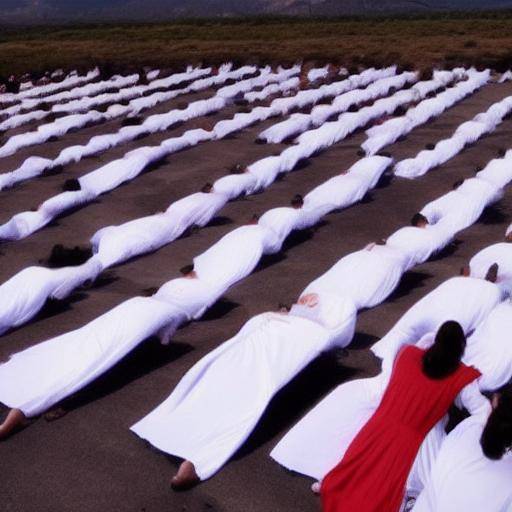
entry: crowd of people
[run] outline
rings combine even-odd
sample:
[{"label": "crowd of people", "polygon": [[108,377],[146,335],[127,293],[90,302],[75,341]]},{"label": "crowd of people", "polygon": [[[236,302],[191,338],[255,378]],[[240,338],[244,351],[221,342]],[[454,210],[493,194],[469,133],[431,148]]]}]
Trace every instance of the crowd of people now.
[{"label": "crowd of people", "polygon": [[[370,350],[383,361],[378,376],[342,383],[298,422],[273,449],[270,457],[286,468],[313,478],[325,512],[429,511],[512,512],[512,349],[506,338],[512,319],[512,237],[508,229],[504,241],[480,250],[460,272],[419,300]],[[323,352],[346,347],[353,341],[358,311],[378,306],[396,289],[404,273],[442,251],[460,231],[474,224],[486,208],[500,200],[512,177],[512,152],[503,152],[473,177],[454,184],[452,190],[424,206],[405,227],[346,256],[306,286],[293,305],[250,318],[236,335],[202,358],[187,372],[168,398],[130,429],[159,450],[184,459],[172,481],[174,489],[187,489],[216,474],[246,441],[274,396]],[[312,228],[326,215],[360,201],[394,163],[388,155],[367,156],[304,195],[294,195],[289,206],[274,208],[231,231],[182,269],[182,277],[166,282],[151,296],[130,298],[77,330],[65,333],[15,354],[0,366],[0,401],[11,409],[0,427],[0,439],[7,438],[31,419],[49,410],[102,375],[149,336],[156,335],[167,344],[181,325],[201,317],[230,287],[252,273],[264,255],[279,253],[291,231]],[[414,83],[418,74],[387,68],[354,75],[311,97],[304,90],[280,103],[283,114],[303,102],[314,105],[320,97],[351,94],[351,90],[369,91],[376,103],[302,134],[291,148],[241,169],[170,205],[165,212],[101,229],[91,239],[91,252],[78,265],[55,268],[28,267],[0,287],[0,334],[29,321],[49,298],[62,299],[107,268],[170,243],[191,227],[206,225],[228,201],[263,189],[317,151],[333,144],[372,119],[391,114],[398,106],[412,105],[406,130],[428,119],[421,107],[437,98],[439,112],[487,82],[490,72],[463,71],[443,72],[404,91],[391,91],[391,82]],[[117,161],[81,178],[77,187],[45,202],[33,215],[43,211],[48,218],[115,187],[165,153],[204,140],[217,139],[253,121],[243,115],[216,124],[210,135],[204,130],[190,130],[177,141],[167,141],[155,148],[140,148],[125,155],[121,177]],[[214,98],[220,110],[227,100],[268,87],[269,94],[297,87],[297,67],[275,73],[263,68],[258,75],[220,89]],[[474,120],[491,132],[509,111],[508,98]],[[470,415],[449,432],[445,429],[451,405],[466,409]],[[274,103],[253,112],[260,120],[277,114]],[[308,72],[311,83],[333,72],[328,66]],[[156,130],[170,121],[148,117]],[[0,226],[4,239],[23,238],[6,234],[13,225]],[[262,137],[272,139],[285,126]],[[311,116],[303,124],[305,130],[314,122]],[[55,248],[54,260],[66,250]],[[35,223],[24,236],[39,228]],[[452,89],[440,90],[453,81]]]}]

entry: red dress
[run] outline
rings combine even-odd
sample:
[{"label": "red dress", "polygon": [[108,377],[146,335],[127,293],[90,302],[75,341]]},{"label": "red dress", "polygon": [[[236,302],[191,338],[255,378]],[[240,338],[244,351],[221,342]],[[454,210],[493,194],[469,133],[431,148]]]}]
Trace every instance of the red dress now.
[{"label": "red dress", "polygon": [[400,509],[408,476],[420,446],[427,434],[446,413],[456,397],[465,386],[480,376],[478,371],[461,363],[458,369],[451,375],[442,379],[431,379],[422,372],[422,358],[425,351],[414,346],[408,346],[399,353],[387,388],[380,404],[376,411],[352,442],[342,460],[323,480],[321,490],[322,503],[324,512],[395,512]]}]

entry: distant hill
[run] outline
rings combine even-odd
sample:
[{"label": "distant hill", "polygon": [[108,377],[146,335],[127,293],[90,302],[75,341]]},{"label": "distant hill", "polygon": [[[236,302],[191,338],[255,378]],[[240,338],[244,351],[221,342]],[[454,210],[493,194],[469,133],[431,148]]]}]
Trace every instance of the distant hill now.
[{"label": "distant hill", "polygon": [[110,20],[114,19],[135,20],[158,20],[182,17],[221,17],[270,14],[339,16],[347,15],[382,14],[417,12],[512,8],[512,0],[0,0],[0,21],[9,22],[40,22]]}]

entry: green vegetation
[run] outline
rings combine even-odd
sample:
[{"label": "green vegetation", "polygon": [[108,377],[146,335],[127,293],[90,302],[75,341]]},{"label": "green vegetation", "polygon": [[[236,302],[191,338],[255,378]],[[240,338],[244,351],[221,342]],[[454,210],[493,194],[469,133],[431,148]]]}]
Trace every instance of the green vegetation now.
[{"label": "green vegetation", "polygon": [[332,62],[350,66],[355,64],[380,65],[395,63],[420,68],[461,65],[489,66],[501,70],[512,67],[512,12],[461,14],[382,18],[306,19],[302,18],[275,18],[184,20],[162,24],[95,24],[76,26],[27,27],[23,28],[5,27],[0,32],[0,75],[51,70],[60,67],[85,69],[97,64],[106,66],[113,71],[125,71],[145,65],[165,67],[175,67],[190,63],[220,63],[224,61],[268,63],[289,63],[301,59],[318,63]]}]

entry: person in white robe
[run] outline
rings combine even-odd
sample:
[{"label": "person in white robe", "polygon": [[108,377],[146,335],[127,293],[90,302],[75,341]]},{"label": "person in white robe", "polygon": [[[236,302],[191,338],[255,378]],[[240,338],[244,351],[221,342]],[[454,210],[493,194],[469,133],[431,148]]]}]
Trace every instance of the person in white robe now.
[{"label": "person in white robe", "polygon": [[450,229],[445,229],[445,223],[439,222],[434,225],[430,225],[426,218],[420,214],[414,214],[412,221],[412,225],[404,227],[398,230],[386,239],[386,245],[401,252],[406,258],[405,270],[408,270],[415,266],[424,262],[434,254],[442,250],[450,241],[452,237],[452,233]]},{"label": "person in white robe", "polygon": [[[337,465],[358,433],[371,417],[377,408],[389,381],[397,352],[390,354],[384,362],[382,372],[375,377],[355,380],[339,385],[321,401],[285,435],[272,451],[270,455],[276,462],[290,470],[313,478],[320,482],[330,470]],[[407,495],[416,496],[421,490],[428,476],[433,459],[444,437],[444,428],[447,422],[445,417],[432,430],[425,439],[418,453],[407,482]],[[463,406],[472,412],[476,413],[486,406],[487,401],[480,393],[476,381],[463,389],[459,395],[456,403]],[[425,349],[431,346],[434,336],[429,333],[415,343],[421,348]],[[316,484],[312,488],[316,492],[320,485]]]},{"label": "person in white robe", "polygon": [[485,248],[477,253],[469,262],[469,274],[473,277],[484,278],[490,266],[494,263],[498,263],[498,273],[496,282],[509,296],[512,292],[512,240],[506,239],[506,241],[494,244]]},{"label": "person in white robe", "polygon": [[485,168],[476,173],[476,177],[485,180],[498,187],[505,187],[512,179],[512,167],[510,163],[512,156],[512,151],[508,150],[504,158],[498,158],[493,160],[486,165]]},{"label": "person in white robe", "polygon": [[463,276],[448,279],[424,297],[409,309],[383,338],[371,347],[372,353],[384,360],[390,353],[394,354],[404,344],[413,343],[429,332],[435,332],[444,321],[452,320],[457,321],[462,327],[466,334],[471,333],[483,320],[496,305],[504,299],[505,296],[501,288],[489,280]]},{"label": "person in white robe", "polygon": [[356,311],[350,300],[328,294],[302,296],[289,312],[264,313],[249,320],[237,335],[224,343],[197,363],[183,378],[168,399],[130,429],[136,434],[164,452],[186,459],[173,481],[174,488],[185,488],[210,477],[219,470],[246,440],[255,427],[273,396],[313,360],[323,352],[349,343],[354,333]]},{"label": "person in white robe", "polygon": [[0,437],[7,436],[22,425],[26,419],[39,415],[96,379],[111,368],[149,336],[157,335],[166,345],[180,325],[200,316],[209,305],[220,297],[219,291],[199,279],[192,277],[184,277],[165,283],[153,297],[136,297],[125,301],[82,327],[31,347],[14,355],[4,364],[0,365],[0,401],[11,409],[4,423],[0,428]]},{"label": "person in white robe", "polygon": [[472,335],[467,339],[467,345],[463,360],[465,364],[475,366],[482,374],[479,380],[480,390],[485,391],[495,391],[506,385],[512,378],[512,345],[509,341],[509,334],[512,327],[512,304],[509,299],[499,304],[492,310],[484,321],[477,327]]},{"label": "person in white robe", "polygon": [[80,274],[82,266],[52,269],[43,267],[33,266],[22,270],[0,286],[0,335],[11,329],[24,324],[34,317],[42,308],[49,298],[63,299],[68,295],[62,291],[62,287],[67,280],[76,274]]},{"label": "person in white robe", "polygon": [[461,422],[453,431],[448,434],[442,444],[433,464],[426,483],[413,508],[413,512],[512,512],[512,454],[510,450],[512,443],[512,391],[510,387],[503,392],[493,397],[492,410],[490,405]]},{"label": "person in white robe", "polygon": [[255,189],[258,180],[247,170],[238,174],[230,174],[219,179],[214,182],[213,187],[213,192],[226,196],[228,200],[232,200],[244,195],[250,195]]},{"label": "person in white robe", "polygon": [[121,225],[105,227],[96,232],[91,239],[93,250],[105,268],[125,261],[139,255],[154,251],[178,238],[189,228],[193,226],[204,227],[226,203],[228,199],[224,194],[212,192],[207,193],[203,192],[195,193],[173,203],[163,212],[129,221]]},{"label": "person in white robe", "polygon": [[265,244],[268,239],[268,229],[257,224],[242,226],[228,233],[212,246],[193,260],[193,266],[196,276],[215,287],[226,290],[252,272],[260,260],[265,250]]},{"label": "person in white robe", "polygon": [[420,212],[423,215],[428,219],[429,223],[434,224],[447,215],[452,214],[450,218],[454,230],[462,229],[474,223],[478,218],[486,207],[502,198],[503,190],[499,187],[479,178],[470,178],[462,182],[457,188],[446,194],[427,204]]},{"label": "person in white robe", "polygon": [[325,273],[308,285],[303,293],[321,293],[326,292],[351,298],[357,309],[373,307],[387,298],[397,286],[404,272],[406,260],[400,251],[391,248],[386,245],[371,244],[365,248],[347,255],[340,260]]}]

